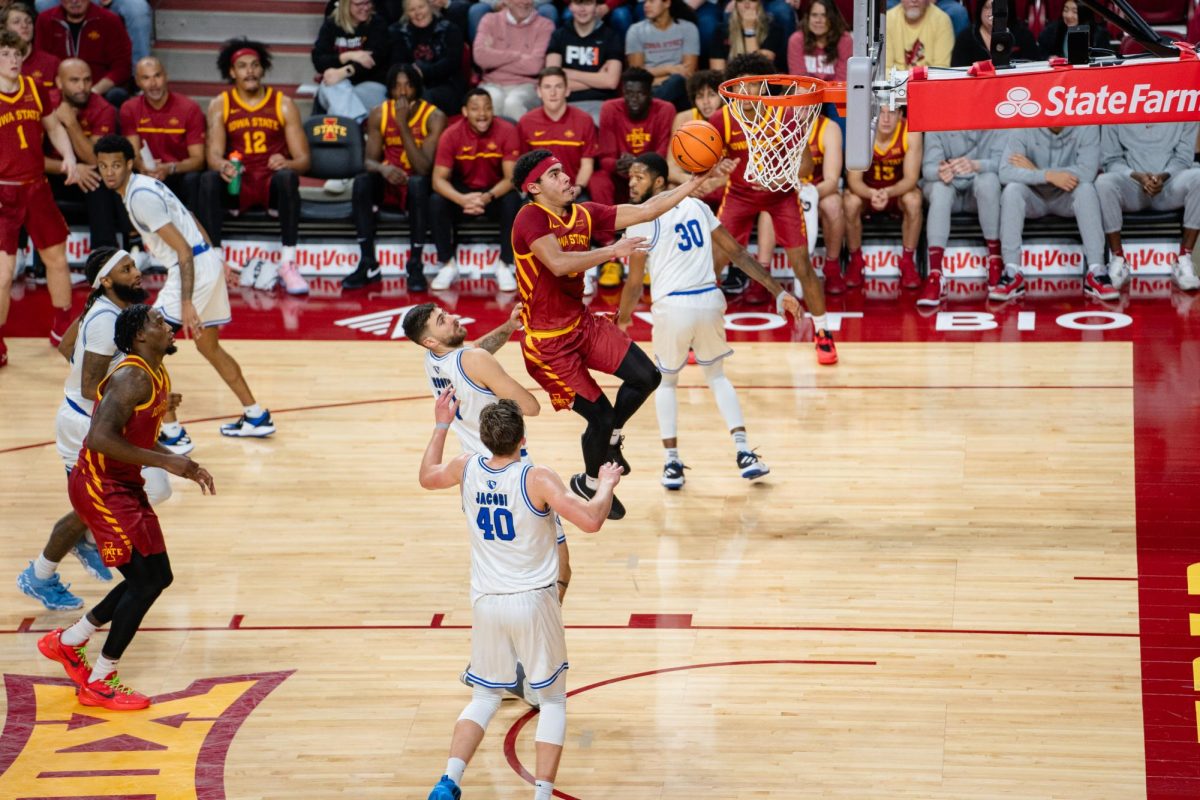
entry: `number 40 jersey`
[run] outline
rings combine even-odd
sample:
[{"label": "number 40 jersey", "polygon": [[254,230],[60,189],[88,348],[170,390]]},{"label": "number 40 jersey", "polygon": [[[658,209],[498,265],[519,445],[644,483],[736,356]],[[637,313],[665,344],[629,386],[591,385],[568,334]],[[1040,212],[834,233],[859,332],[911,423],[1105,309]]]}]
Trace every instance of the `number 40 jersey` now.
[{"label": "number 40 jersey", "polygon": [[533,467],[518,460],[499,470],[488,467],[486,455],[475,455],[467,462],[462,479],[462,502],[471,542],[471,577],[472,605],[482,595],[513,594],[553,586],[558,576],[557,527],[551,509],[537,509],[531,504],[526,488],[528,473]]},{"label": "number 40 jersey", "polygon": [[652,303],[672,295],[678,296],[706,292],[715,287],[715,276],[713,260],[712,233],[720,224],[708,205],[696,198],[688,197],[675,207],[650,222],[640,223],[627,229],[628,237],[645,237],[652,247],[647,256],[647,268],[650,272]]}]

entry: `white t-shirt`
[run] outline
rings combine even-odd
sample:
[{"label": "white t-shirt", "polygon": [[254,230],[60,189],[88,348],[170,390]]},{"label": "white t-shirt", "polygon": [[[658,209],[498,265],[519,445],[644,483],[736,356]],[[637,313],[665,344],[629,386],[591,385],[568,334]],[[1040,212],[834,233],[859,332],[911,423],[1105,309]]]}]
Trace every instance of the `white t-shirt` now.
[{"label": "white t-shirt", "polygon": [[97,298],[80,323],[71,360],[71,368],[64,385],[65,396],[75,409],[90,417],[95,402],[82,396],[82,371],[85,354],[90,352],[111,358],[109,370],[124,358],[124,354],[118,351],[114,341],[115,323],[121,309],[102,295]]},{"label": "white t-shirt", "polygon": [[478,455],[470,458],[464,470],[461,490],[463,510],[466,516],[471,548],[471,586],[473,603],[483,594],[512,594],[555,585],[558,575],[557,531],[553,511],[534,509],[526,491],[527,474],[534,467],[517,461],[498,471],[486,465],[488,456]]},{"label": "white t-shirt", "polygon": [[679,296],[706,291],[716,286],[713,258],[712,233],[720,224],[708,205],[696,198],[688,197],[675,207],[650,222],[640,223],[627,229],[627,235],[645,237],[650,243],[651,249],[647,256],[646,266],[651,276],[651,296],[654,303],[672,295]]},{"label": "white t-shirt", "polygon": [[132,223],[142,237],[145,249],[153,255],[156,260],[170,270],[178,267],[177,253],[156,233],[170,222],[188,243],[194,248],[204,245],[205,241],[191,213],[163,183],[147,176],[135,174],[131,177],[124,196],[124,204]]}]

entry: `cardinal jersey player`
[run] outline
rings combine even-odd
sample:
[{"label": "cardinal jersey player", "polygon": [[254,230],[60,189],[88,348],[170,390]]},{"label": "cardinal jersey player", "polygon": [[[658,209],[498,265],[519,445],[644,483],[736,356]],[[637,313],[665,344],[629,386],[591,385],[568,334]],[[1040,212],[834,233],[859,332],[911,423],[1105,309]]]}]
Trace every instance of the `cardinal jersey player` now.
[{"label": "cardinal jersey player", "polygon": [[8,95],[0,94],[0,252],[16,254],[19,230],[24,226],[38,251],[63,244],[67,237],[67,226],[57,207],[44,173],[43,139],[44,133],[42,119],[50,113],[33,78],[21,76],[17,93]]},{"label": "cardinal jersey player", "polygon": [[[389,100],[383,103],[380,123],[383,140],[385,162],[400,167],[410,176],[413,172],[413,168],[404,146],[401,131],[402,123],[395,118],[395,103]],[[414,141],[418,148],[422,147],[429,134],[428,124],[429,118],[437,109],[434,105],[424,100],[418,100],[408,122]],[[395,185],[385,181],[384,196],[384,203],[407,209],[407,185]]]},{"label": "cardinal jersey player", "polygon": [[222,116],[227,133],[226,146],[229,151],[238,151],[242,154],[243,173],[238,197],[240,210],[268,206],[271,176],[275,173],[267,166],[271,156],[278,154],[290,158],[285,132],[286,125],[282,108],[283,94],[268,86],[262,100],[254,106],[245,105],[233,87],[221,94]]},{"label": "cardinal jersey player", "polygon": [[[901,117],[891,138],[883,147],[876,143],[873,150],[871,166],[863,173],[863,182],[872,189],[887,188],[898,183],[904,175],[904,163],[908,147],[908,138],[907,121]],[[898,198],[892,197],[884,211],[890,213],[899,212]]]}]

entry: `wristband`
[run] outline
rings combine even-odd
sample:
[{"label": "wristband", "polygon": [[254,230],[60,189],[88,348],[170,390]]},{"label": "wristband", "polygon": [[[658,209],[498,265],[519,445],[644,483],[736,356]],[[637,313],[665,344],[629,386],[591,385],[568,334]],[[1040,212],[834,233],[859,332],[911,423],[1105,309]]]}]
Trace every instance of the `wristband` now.
[{"label": "wristband", "polygon": [[434,425],[436,430],[446,430],[451,427],[449,423],[438,422]]}]

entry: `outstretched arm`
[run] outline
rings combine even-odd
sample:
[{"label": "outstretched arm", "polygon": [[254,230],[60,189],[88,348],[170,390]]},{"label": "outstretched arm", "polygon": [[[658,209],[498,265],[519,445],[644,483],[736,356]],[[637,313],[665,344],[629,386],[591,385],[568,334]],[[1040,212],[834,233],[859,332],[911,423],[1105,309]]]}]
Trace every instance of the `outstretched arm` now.
[{"label": "outstretched arm", "polygon": [[474,342],[474,347],[483,349],[494,355],[504,344],[508,342],[512,334],[522,328],[520,317],[523,307],[522,303],[517,303],[512,310],[508,319],[502,324]]},{"label": "outstretched arm", "polygon": [[781,309],[790,312],[795,318],[800,316],[800,308],[798,300],[786,291],[753,256],[748,253],[724,227],[720,225],[712,231],[713,243],[718,252],[717,263],[731,262],[770,292],[776,298]]},{"label": "outstretched arm", "polygon": [[433,490],[453,487],[460,483],[463,468],[470,454],[464,453],[447,464],[441,464],[447,432],[457,411],[459,404],[451,388],[446,388],[439,395],[435,404],[435,428],[421,462],[419,476],[419,482],[422,488]]},{"label": "outstretched arm", "polygon": [[726,158],[711,170],[705,173],[692,175],[686,182],[673,189],[658,194],[640,204],[623,204],[617,206],[614,227],[617,231],[639,223],[651,221],[677,205],[686,197],[697,191],[708,178],[721,174],[728,178],[737,162]]},{"label": "outstretched arm", "polygon": [[570,492],[556,473],[544,466],[534,466],[528,477],[528,488],[531,503],[536,507],[548,506],[555,512],[587,533],[594,533],[600,530],[611,509],[613,491],[620,480],[621,467],[611,462],[602,466],[599,471],[597,491],[591,500],[586,501]]}]

